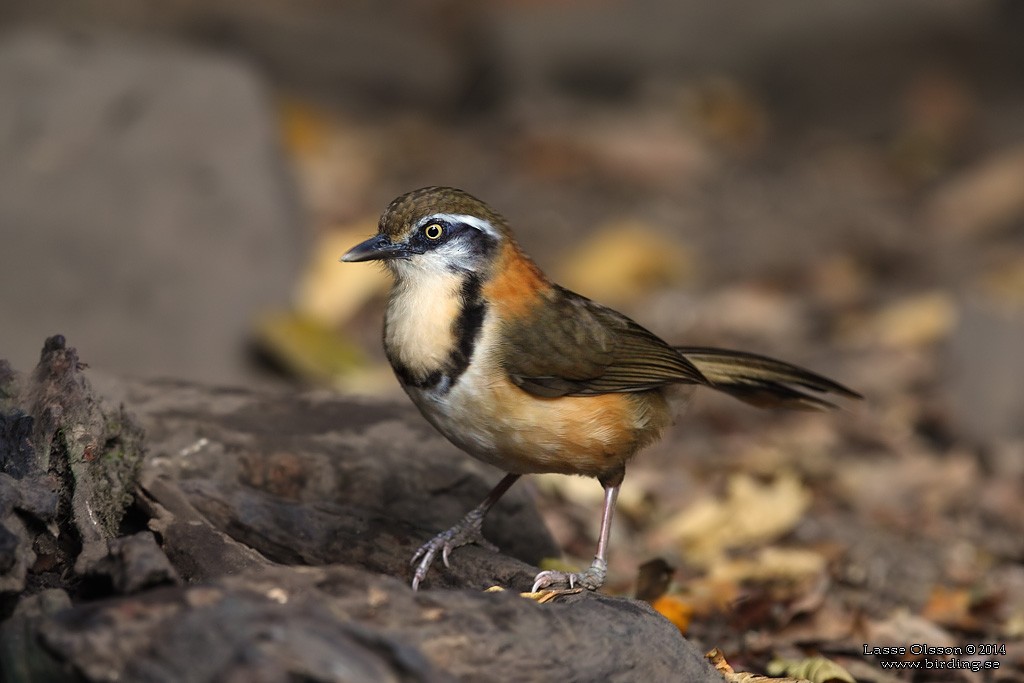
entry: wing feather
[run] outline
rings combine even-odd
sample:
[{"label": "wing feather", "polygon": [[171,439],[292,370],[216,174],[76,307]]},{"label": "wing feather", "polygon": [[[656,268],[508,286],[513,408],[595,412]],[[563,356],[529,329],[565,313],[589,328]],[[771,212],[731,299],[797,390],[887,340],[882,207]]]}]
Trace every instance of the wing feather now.
[{"label": "wing feather", "polygon": [[507,344],[504,350],[503,366],[511,380],[524,390],[541,397],[578,396],[642,391],[676,383],[703,384],[707,382],[696,367],[668,344],[627,317],[581,296],[556,286],[543,304],[533,309],[528,321],[516,320],[509,323],[504,331]]}]

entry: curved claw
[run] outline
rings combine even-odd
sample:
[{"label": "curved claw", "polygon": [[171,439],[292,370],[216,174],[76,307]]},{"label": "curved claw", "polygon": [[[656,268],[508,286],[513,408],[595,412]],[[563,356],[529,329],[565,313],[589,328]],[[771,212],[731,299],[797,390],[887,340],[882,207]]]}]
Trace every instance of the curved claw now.
[{"label": "curved claw", "polygon": [[544,589],[561,590],[563,586],[568,586],[568,590],[572,590],[577,585],[587,590],[594,591],[601,587],[605,580],[607,572],[607,563],[600,558],[596,558],[591,566],[582,572],[566,572],[551,570],[541,572],[536,576],[532,589],[534,593]]},{"label": "curved claw", "polygon": [[442,562],[446,568],[450,568],[449,556],[453,548],[452,548],[450,543],[445,543],[442,550]]},{"label": "curved claw", "polygon": [[499,548],[483,538],[481,529],[482,523],[482,515],[471,513],[453,527],[439,534],[420,547],[412,557],[410,564],[417,565],[413,576],[412,585],[413,590],[418,590],[419,585],[427,574],[439,550],[445,567],[450,567],[449,557],[452,551],[459,547],[469,544],[476,544],[496,552]]}]

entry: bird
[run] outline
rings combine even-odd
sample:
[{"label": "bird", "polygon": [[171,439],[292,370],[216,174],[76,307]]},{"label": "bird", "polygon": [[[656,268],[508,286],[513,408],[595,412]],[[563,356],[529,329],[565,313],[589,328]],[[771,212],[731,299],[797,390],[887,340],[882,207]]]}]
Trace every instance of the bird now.
[{"label": "bird", "polygon": [[660,436],[695,387],[708,387],[760,407],[819,409],[836,407],[825,395],[859,399],[861,395],[831,379],[792,364],[752,353],[699,346],[673,346],[625,315],[553,283],[518,244],[506,219],[484,202],[457,188],[433,186],[412,191],[395,198],[381,215],[377,234],[351,248],[339,260],[346,262],[379,261],[394,279],[384,314],[383,347],[399,383],[425,419],[460,450],[507,473],[481,503],[450,528],[423,544],[412,556],[414,591],[423,583],[438,553],[447,567],[452,550],[471,543],[497,550],[482,534],[483,519],[506,491],[525,473],[558,473],[596,478],[605,491],[596,554],[590,566],[579,572],[548,570],[536,574],[532,592],[600,588],[605,582],[610,531],[615,504],[630,459]]}]

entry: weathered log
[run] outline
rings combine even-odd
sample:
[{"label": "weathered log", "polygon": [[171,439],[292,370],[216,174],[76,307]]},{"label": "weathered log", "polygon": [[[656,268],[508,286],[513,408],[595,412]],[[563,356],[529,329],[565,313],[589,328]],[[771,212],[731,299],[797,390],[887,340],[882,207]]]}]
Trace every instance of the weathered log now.
[{"label": "weathered log", "polygon": [[[513,490],[494,510],[484,531],[504,552],[466,546],[454,554],[450,568],[436,567],[419,593],[409,589],[409,558],[416,547],[481,499],[500,474],[469,458],[443,440],[407,405],[343,397],[325,392],[298,394],[219,389],[177,382],[130,383],[99,376],[96,383],[109,401],[128,405],[146,431],[147,456],[141,468],[133,504],[96,557],[84,565],[64,536],[75,534],[74,506],[50,508],[23,479],[0,475],[3,519],[28,521],[0,542],[19,549],[48,535],[54,545],[68,548],[54,592],[40,591],[37,560],[22,563],[23,585],[6,589],[9,617],[0,628],[0,667],[4,680],[93,681],[204,681],[689,680],[720,680],[694,647],[644,602],[582,593],[541,605],[517,595],[529,587],[539,560],[558,553],[525,489]],[[72,398],[102,409],[76,363],[68,366],[79,388],[60,399],[73,414]],[[75,478],[87,500],[98,477]],[[9,402],[2,406],[7,415],[21,409]],[[49,526],[40,521],[49,513],[56,517]],[[507,591],[483,592],[496,584]]]}]

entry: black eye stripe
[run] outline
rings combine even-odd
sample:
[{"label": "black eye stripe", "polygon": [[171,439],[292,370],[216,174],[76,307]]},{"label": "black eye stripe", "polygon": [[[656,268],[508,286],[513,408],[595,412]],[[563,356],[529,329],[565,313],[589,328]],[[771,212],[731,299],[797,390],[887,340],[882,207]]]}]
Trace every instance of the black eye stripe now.
[{"label": "black eye stripe", "polygon": [[[408,238],[408,242],[411,252],[417,254],[424,254],[442,248],[442,246],[454,241],[458,242],[465,256],[471,259],[477,259],[485,257],[493,251],[498,243],[494,238],[473,225],[460,222],[450,222],[437,218],[433,218],[422,223]],[[439,229],[440,233],[435,232]]]}]

